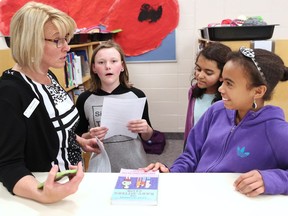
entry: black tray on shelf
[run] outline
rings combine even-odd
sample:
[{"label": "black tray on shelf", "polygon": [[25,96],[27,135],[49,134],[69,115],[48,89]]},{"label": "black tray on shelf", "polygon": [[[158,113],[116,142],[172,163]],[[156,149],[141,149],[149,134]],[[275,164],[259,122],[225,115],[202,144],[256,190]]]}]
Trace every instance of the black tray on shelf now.
[{"label": "black tray on shelf", "polygon": [[6,39],[5,40],[7,47],[11,48],[10,47],[10,36],[2,36]]},{"label": "black tray on shelf", "polygon": [[69,44],[71,45],[76,44],[86,43],[91,42],[90,34],[88,33],[77,33],[76,35],[75,33]]},{"label": "black tray on shelf", "polygon": [[106,32],[108,33],[104,32],[100,33],[101,32],[97,33],[82,33],[74,34],[74,36],[71,40],[69,44],[71,45],[76,44],[86,43],[90,42],[99,41],[103,41],[111,39],[113,39],[113,34],[115,33]]},{"label": "black tray on shelf", "polygon": [[261,25],[256,26],[227,26],[207,27],[200,29],[202,38],[214,41],[226,41],[247,40],[264,40],[272,38],[274,30],[275,25]]},{"label": "black tray on shelf", "polygon": [[113,33],[107,32],[104,32],[100,33],[91,33],[90,37],[91,39],[91,41],[104,41],[108,40],[113,39]]}]

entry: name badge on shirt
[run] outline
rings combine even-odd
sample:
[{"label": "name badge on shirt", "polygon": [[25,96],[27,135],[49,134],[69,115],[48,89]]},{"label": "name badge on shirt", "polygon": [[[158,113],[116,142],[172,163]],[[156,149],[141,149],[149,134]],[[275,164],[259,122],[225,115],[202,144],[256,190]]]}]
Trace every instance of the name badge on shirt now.
[{"label": "name badge on shirt", "polygon": [[35,97],[26,109],[23,114],[28,118],[30,118],[31,114],[33,113],[37,106],[38,106],[39,102]]}]

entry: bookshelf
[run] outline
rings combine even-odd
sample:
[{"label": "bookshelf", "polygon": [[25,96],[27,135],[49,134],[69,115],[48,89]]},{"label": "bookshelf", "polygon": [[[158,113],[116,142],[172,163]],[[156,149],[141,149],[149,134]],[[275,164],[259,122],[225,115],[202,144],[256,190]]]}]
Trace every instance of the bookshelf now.
[{"label": "bookshelf", "polygon": [[[11,55],[11,50],[9,49],[2,49],[4,50],[0,50],[0,77],[6,69],[13,67],[15,63]],[[90,61],[94,48],[98,46],[101,42],[97,41],[93,42],[70,45],[71,49],[70,52],[73,52],[79,50],[85,50],[87,54],[88,59],[88,63],[90,63]],[[65,74],[64,68],[51,68],[51,71],[56,75],[59,82],[62,87],[68,92],[72,90],[78,86],[73,85],[69,87],[66,87]],[[82,81],[84,85],[90,80],[90,76],[89,73],[82,76]]]}]

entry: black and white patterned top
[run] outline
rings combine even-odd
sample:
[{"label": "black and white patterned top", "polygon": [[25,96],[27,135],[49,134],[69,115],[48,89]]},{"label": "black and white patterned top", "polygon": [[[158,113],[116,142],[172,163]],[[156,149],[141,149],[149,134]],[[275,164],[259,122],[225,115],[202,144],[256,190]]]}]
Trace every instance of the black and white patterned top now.
[{"label": "black and white patterned top", "polygon": [[37,96],[40,102],[44,104],[52,122],[56,130],[59,140],[59,149],[58,153],[57,158],[52,165],[57,164],[61,170],[69,169],[69,165],[75,165],[82,160],[81,149],[78,144],[76,140],[76,136],[74,132],[79,120],[78,112],[72,101],[66,92],[52,76],[47,74],[51,81],[51,85],[46,85],[35,82],[23,74],[21,74],[24,79],[30,86]]}]

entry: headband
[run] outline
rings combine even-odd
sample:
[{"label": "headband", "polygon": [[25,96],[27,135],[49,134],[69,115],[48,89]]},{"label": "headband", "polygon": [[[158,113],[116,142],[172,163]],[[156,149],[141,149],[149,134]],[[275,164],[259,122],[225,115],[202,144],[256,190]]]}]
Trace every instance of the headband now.
[{"label": "headband", "polygon": [[266,81],[265,76],[261,69],[262,68],[258,66],[260,65],[256,62],[255,55],[255,54],[253,50],[254,49],[244,47],[240,47],[240,49],[239,49],[242,54],[246,57],[250,58],[256,67],[264,81]]}]

